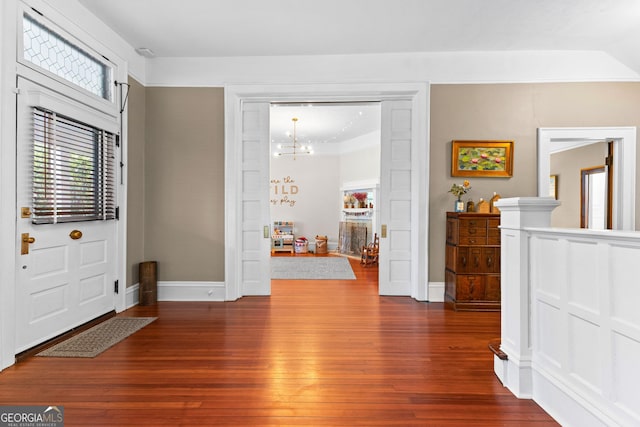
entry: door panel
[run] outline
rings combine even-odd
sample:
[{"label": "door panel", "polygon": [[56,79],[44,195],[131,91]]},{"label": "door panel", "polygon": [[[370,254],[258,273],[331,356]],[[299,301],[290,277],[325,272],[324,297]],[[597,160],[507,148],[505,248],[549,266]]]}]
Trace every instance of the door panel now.
[{"label": "door panel", "polygon": [[[73,109],[87,110],[67,99],[31,82],[19,79],[17,142],[17,198],[16,275],[17,279],[16,300],[16,353],[34,346],[104,314],[114,309],[114,287],[116,260],[116,221],[91,221],[56,224],[33,224],[30,216],[22,217],[20,208],[31,208],[32,188],[32,107],[41,106],[38,101],[44,99],[56,101],[56,105],[61,111],[56,112],[73,117]],[[28,245],[28,254],[21,254],[23,232],[35,239]],[[82,238],[72,239],[70,235],[73,230],[81,230]]]},{"label": "door panel", "polygon": [[380,244],[379,293],[383,295],[411,295],[411,285],[413,269],[411,258],[412,252],[412,212],[414,208],[412,197],[412,143],[412,101],[382,101],[382,129],[381,158],[386,160],[381,163],[380,192],[380,223],[386,227],[387,235],[382,237]]},{"label": "door panel", "polygon": [[609,173],[606,165],[595,167],[581,169],[581,183],[580,190],[581,194],[580,201],[581,204],[580,209],[581,212],[580,223],[581,228],[598,229],[604,229],[611,228],[611,222],[608,214],[611,212],[611,203],[610,192],[608,188],[608,177]]},{"label": "door panel", "polygon": [[269,225],[269,104],[262,102],[245,102],[242,108],[242,142],[241,149],[242,167],[241,178],[242,199],[240,208],[242,245],[241,256],[241,267],[240,271],[241,295],[270,295],[271,290],[270,267],[270,232],[265,236],[263,227]]}]

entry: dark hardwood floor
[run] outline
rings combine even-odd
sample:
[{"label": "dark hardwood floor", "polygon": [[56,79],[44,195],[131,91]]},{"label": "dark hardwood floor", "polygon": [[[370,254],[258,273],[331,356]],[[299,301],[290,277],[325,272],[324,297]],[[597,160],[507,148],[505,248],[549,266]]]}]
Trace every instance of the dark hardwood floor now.
[{"label": "dark hardwood floor", "polygon": [[320,280],[272,280],[272,297],[246,297],[234,302],[161,302],[154,306],[134,307],[119,316],[158,316],[155,322],[93,359],[75,359],[32,357],[0,372],[0,405],[64,405],[66,426],[517,426],[558,425],[532,400],[519,400],[500,384],[493,372],[493,356],[487,344],[499,335],[500,314],[446,311],[442,303],[421,303],[406,297],[378,297],[377,292],[377,268],[362,269],[356,260],[351,260],[358,281]]}]

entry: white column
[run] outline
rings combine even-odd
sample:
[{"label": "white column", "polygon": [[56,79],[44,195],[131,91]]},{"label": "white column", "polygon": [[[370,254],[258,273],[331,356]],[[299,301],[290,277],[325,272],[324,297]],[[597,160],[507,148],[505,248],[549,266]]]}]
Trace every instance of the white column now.
[{"label": "white column", "polygon": [[552,210],[560,204],[553,198],[520,197],[499,200],[496,204],[501,214],[501,350],[508,355],[507,361],[494,357],[494,371],[503,384],[519,398],[532,398],[532,376],[531,363],[532,359],[531,326],[531,299],[529,273],[529,238],[526,227],[549,227]]}]

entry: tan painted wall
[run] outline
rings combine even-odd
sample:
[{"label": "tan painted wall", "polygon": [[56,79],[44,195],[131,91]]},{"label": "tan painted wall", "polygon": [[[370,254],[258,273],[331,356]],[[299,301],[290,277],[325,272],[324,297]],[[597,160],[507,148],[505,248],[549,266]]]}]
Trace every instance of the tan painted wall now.
[{"label": "tan painted wall", "polygon": [[[540,84],[433,85],[431,89],[430,110],[430,160],[429,281],[444,281],[445,212],[453,208],[454,197],[447,192],[452,183],[461,181],[450,176],[451,139],[514,139],[514,176],[510,178],[473,178],[470,196],[476,201],[481,197],[489,199],[494,191],[504,197],[537,195],[536,129],[540,127],[598,126],[640,126],[640,83],[556,83]],[[146,145],[144,161],[145,172],[144,251],[145,259],[159,261],[159,280],[193,281],[197,280],[220,281],[224,280],[224,253],[223,88],[146,88]],[[636,207],[636,223],[640,225],[640,199]]]},{"label": "tan painted wall", "polygon": [[169,88],[151,87],[146,89],[146,122],[144,222],[145,259],[158,261],[158,281],[224,281],[224,96],[222,88]]},{"label": "tan painted wall", "polygon": [[146,89],[133,78],[129,78],[130,90],[128,100],[128,117],[127,160],[128,166],[127,183],[128,187],[127,202],[127,269],[126,286],[132,286],[138,282],[138,264],[144,260],[144,155],[146,132],[145,117]]},{"label": "tan painted wall", "polygon": [[[445,212],[453,209],[453,196],[447,191],[453,183],[462,181],[450,176],[451,140],[460,139],[514,139],[514,175],[511,179],[499,178],[471,178],[472,190],[468,195],[477,201],[480,197],[489,198],[495,190],[501,197],[537,196],[536,176],[537,172],[536,129],[540,127],[640,126],[640,83],[555,83],[551,84],[493,84],[471,85],[431,85],[430,115],[430,133],[431,138],[430,167],[429,281],[444,282]],[[636,228],[640,223],[640,200],[636,200]]]}]

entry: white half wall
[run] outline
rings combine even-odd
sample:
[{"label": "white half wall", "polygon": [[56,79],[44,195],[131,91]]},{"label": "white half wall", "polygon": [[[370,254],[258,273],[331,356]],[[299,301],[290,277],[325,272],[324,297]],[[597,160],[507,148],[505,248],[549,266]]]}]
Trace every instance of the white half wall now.
[{"label": "white half wall", "polygon": [[635,264],[640,256],[640,232],[549,228],[551,210],[559,203],[549,197],[501,199],[497,204],[501,211],[502,267],[501,350],[509,357],[505,360],[494,358],[494,370],[505,386],[520,398],[532,398],[563,426],[640,426],[640,396],[637,392],[637,385],[640,381],[640,317],[636,302],[640,297]]}]

